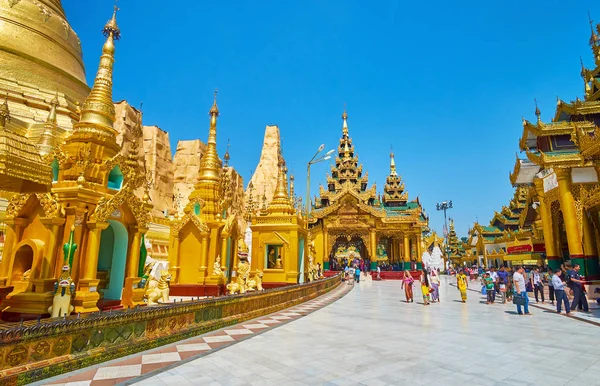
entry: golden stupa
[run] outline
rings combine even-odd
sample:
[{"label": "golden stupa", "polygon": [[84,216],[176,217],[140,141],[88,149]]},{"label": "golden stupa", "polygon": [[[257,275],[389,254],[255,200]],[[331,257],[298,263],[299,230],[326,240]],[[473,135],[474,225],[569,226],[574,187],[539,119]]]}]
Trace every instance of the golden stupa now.
[{"label": "golden stupa", "polygon": [[26,129],[26,135],[33,143],[37,143],[44,130],[44,126],[53,100],[57,97],[58,103],[56,108],[57,136],[63,140],[71,130],[74,123],[78,121],[80,107],[90,91],[86,83],[84,66],[80,41],[67,20],[60,0],[9,0],[0,2],[0,89],[0,95],[7,96],[12,122]]}]

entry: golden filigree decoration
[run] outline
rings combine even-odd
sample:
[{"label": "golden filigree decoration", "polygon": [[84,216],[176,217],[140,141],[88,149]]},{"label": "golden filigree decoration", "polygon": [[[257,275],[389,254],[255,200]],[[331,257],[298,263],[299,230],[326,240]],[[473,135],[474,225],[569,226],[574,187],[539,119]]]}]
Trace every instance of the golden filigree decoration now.
[{"label": "golden filigree decoration", "polygon": [[90,221],[101,222],[105,222],[117,210],[121,209],[123,205],[127,206],[133,215],[139,228],[147,228],[150,219],[150,215],[143,203],[131,190],[126,189],[122,189],[115,195],[108,199],[104,195],[99,201],[94,211],[90,217]]},{"label": "golden filigree decoration", "polygon": [[180,219],[174,222],[171,228],[172,234],[178,235],[185,225],[192,223],[200,232],[204,233],[208,233],[209,231],[208,227],[203,223],[201,219],[192,212],[188,212]]},{"label": "golden filigree decoration", "polygon": [[221,171],[221,178],[220,182],[221,196],[218,203],[219,212],[224,209],[227,210],[230,206],[232,202],[233,198],[233,194],[232,183],[230,173],[228,173],[227,169],[223,168]]},{"label": "golden filigree decoration", "polygon": [[6,210],[6,219],[12,219],[18,217],[24,207],[32,196],[35,196],[44,212],[44,216],[52,218],[57,217],[61,215],[61,208],[58,203],[56,195],[49,193],[39,193],[35,194],[31,193],[25,194],[16,194],[10,199]]},{"label": "golden filigree decoration", "polygon": [[20,213],[22,209],[32,195],[33,194],[15,194],[9,201],[6,211],[6,218],[9,219],[17,217]]}]

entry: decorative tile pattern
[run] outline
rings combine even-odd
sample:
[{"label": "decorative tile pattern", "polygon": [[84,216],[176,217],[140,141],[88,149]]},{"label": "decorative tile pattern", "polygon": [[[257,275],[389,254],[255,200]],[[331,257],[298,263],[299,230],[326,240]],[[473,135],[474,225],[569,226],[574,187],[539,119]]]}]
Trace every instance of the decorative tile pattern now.
[{"label": "decorative tile pattern", "polygon": [[[97,386],[116,385],[125,382],[130,383],[137,377],[152,373],[160,372],[164,367],[209,354],[216,349],[231,345],[261,333],[278,327],[290,321],[300,318],[337,300],[350,291],[353,287],[345,286],[340,287],[320,297],[294,307],[246,322],[200,336],[160,347],[156,349],[136,354],[126,358],[120,359],[87,369],[81,370],[34,384],[39,385]],[[155,385],[172,384],[189,385],[190,381],[173,377],[162,380],[142,380],[142,384]],[[193,384],[210,384],[215,381],[207,376],[202,377],[198,376]],[[262,384],[263,379],[256,378],[256,384]],[[248,379],[242,374],[238,374],[239,379]],[[227,383],[237,384],[233,378]]]},{"label": "decorative tile pattern", "polygon": [[3,386],[14,386],[45,379],[65,373],[74,368],[81,368],[121,358],[158,347],[171,344],[209,332],[252,320],[314,299],[339,287],[339,278],[335,277],[314,282],[270,289],[236,296],[229,296],[163,305],[159,307],[140,307],[102,313],[68,317],[60,320],[27,321],[7,329],[4,325],[0,325],[0,377]]}]

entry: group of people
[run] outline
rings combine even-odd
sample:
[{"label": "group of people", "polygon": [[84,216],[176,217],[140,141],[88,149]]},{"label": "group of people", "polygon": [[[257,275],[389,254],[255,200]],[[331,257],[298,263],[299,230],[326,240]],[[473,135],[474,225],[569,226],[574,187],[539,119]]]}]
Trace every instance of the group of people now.
[{"label": "group of people", "polygon": [[[556,300],[556,310],[560,315],[563,304],[567,316],[575,309],[585,312],[589,312],[589,307],[585,293],[584,279],[579,273],[581,265],[575,264],[571,269],[563,264],[559,269],[553,270],[549,269],[542,271],[538,266],[526,273],[524,266],[519,266],[514,269],[502,267],[498,270],[493,267],[488,271],[482,273],[482,292],[487,295],[486,303],[490,305],[495,304],[497,294],[503,304],[512,299],[516,305],[518,315],[530,315],[528,292],[533,292],[536,303],[545,304],[545,287],[548,287],[549,300],[553,306]],[[467,276],[469,272],[465,270],[459,270],[456,276],[457,287],[461,294],[462,303],[466,302],[469,283]],[[568,294],[573,296],[573,302],[569,305]],[[472,282],[474,275],[469,275]]]},{"label": "group of people", "polygon": [[353,281],[357,283],[360,283],[361,275],[365,275],[364,276],[367,280],[371,280],[371,276],[366,273],[368,272],[363,272],[360,267],[356,264],[352,266],[346,266],[344,270],[344,275],[342,276],[342,280],[348,282],[348,284],[352,284]]},{"label": "group of people", "polygon": [[[439,294],[439,288],[440,282],[439,275],[439,271],[435,269],[428,271],[427,269],[423,269],[420,273],[421,290],[423,298],[424,305],[440,301]],[[409,270],[405,270],[403,275],[401,288],[404,289],[405,293],[406,302],[410,303],[414,302],[413,288],[415,280]]]}]

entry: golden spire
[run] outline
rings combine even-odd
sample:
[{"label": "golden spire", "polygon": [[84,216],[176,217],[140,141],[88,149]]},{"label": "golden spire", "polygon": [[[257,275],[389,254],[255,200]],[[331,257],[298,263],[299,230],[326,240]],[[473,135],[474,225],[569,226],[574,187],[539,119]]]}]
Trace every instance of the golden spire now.
[{"label": "golden spire", "polygon": [[227,148],[226,152],[224,156],[224,162],[225,160],[224,167],[228,167],[229,165],[230,156],[229,151],[230,145],[230,141],[228,138]]},{"label": "golden spire", "polygon": [[586,101],[591,95],[592,91],[592,89],[590,83],[591,80],[589,76],[589,70],[586,69],[583,63],[583,61],[581,57],[580,56],[581,72],[581,76],[584,82],[584,93]]},{"label": "golden spire", "polygon": [[537,101],[534,97],[534,102],[536,107],[535,112],[535,116],[536,114],[538,124],[541,123],[541,113],[538,107]]},{"label": "golden spire", "polygon": [[10,120],[10,113],[7,101],[8,95],[7,93],[4,102],[0,107],[0,129],[3,129]]},{"label": "golden spire", "polygon": [[348,135],[348,128],[347,121],[348,115],[346,111],[346,105],[344,102],[344,110],[342,115],[343,123],[343,135],[346,136]]},{"label": "golden spire", "polygon": [[116,132],[113,128],[115,117],[115,112],[112,97],[112,85],[113,69],[115,48],[114,41],[120,39],[120,31],[117,25],[116,19],[116,15],[119,8],[115,5],[112,18],[107,22],[102,31],[106,38],[103,48],[98,69],[91,92],[84,103],[79,123],[75,125],[74,131],[82,130],[92,132],[97,135],[99,131],[94,129],[100,129],[109,132],[105,136],[114,136]]},{"label": "golden spire", "polygon": [[285,163],[282,156],[280,155],[278,166],[278,172],[277,185],[271,202],[268,207],[268,213],[274,213],[291,214],[295,211],[288,196],[287,185],[287,179]]},{"label": "golden spire", "polygon": [[52,152],[54,148],[55,144],[55,134],[57,126],[57,106],[59,105],[58,96],[58,92],[57,90],[55,97],[51,100],[50,105],[50,110],[46,121],[44,125],[44,130],[38,141],[37,146],[41,155],[44,156]]},{"label": "golden spire", "polygon": [[219,159],[216,147],[217,125],[217,118],[219,115],[219,110],[217,106],[217,90],[214,91],[214,101],[212,106],[209,111],[210,119],[209,136],[208,138],[206,151],[201,160],[198,181],[198,183],[205,182],[216,183],[220,183],[221,162]]},{"label": "golden spire", "polygon": [[392,150],[392,148],[390,148],[390,174],[391,176],[395,176],[397,175],[395,162],[394,158],[394,154]]},{"label": "golden spire", "polygon": [[[600,66],[600,38],[596,33],[596,31],[594,31],[593,21],[588,11],[588,18],[590,26],[591,32],[590,40],[589,43],[592,49],[593,54],[594,56],[596,66]],[[600,34],[600,27],[598,27],[598,31]]]}]

